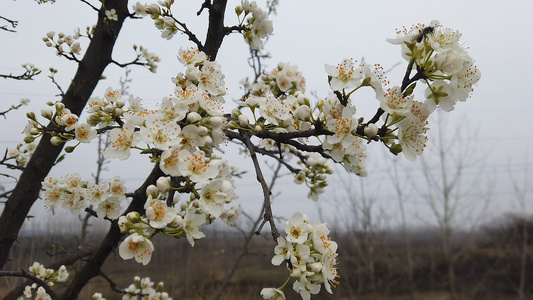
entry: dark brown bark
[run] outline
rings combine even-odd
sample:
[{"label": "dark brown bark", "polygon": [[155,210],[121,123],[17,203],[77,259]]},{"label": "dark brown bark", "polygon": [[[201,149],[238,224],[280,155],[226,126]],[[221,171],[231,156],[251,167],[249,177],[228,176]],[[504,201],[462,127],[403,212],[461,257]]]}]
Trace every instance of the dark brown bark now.
[{"label": "dark brown bark", "polygon": [[[96,28],[92,39],[73,79],[71,84],[63,97],[62,101],[75,115],[81,113],[102,75],[105,68],[111,61],[111,56],[114,45],[125,18],[128,14],[127,5],[127,0],[106,0],[104,8],[100,9]],[[34,153],[20,177],[11,195],[5,204],[0,220],[0,269],[3,268],[8,258],[9,252],[30,209],[38,197],[42,182],[53,166],[63,147],[52,145],[49,140],[50,136],[44,135]],[[105,20],[105,11],[113,8],[117,11],[119,17],[118,21]]]}]

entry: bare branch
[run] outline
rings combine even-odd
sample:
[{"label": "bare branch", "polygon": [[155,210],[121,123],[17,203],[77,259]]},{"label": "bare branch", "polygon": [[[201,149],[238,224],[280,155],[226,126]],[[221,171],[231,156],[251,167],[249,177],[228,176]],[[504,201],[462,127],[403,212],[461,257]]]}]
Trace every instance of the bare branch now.
[{"label": "bare branch", "polygon": [[17,32],[14,29],[18,25],[18,21],[11,20],[6,18],[2,16],[0,16],[0,19],[2,19],[6,21],[10,24],[13,29],[9,29],[7,26],[8,25],[0,26],[0,30],[2,30],[10,32]]},{"label": "bare branch", "polygon": [[272,211],[271,204],[271,191],[265,180],[261,170],[255,150],[253,145],[250,139],[250,134],[246,132],[241,132],[244,137],[244,143],[249,151],[253,162],[257,178],[262,187],[264,199],[264,219],[269,222],[271,229],[271,233],[274,240],[276,240],[280,235],[276,227],[275,222]]}]

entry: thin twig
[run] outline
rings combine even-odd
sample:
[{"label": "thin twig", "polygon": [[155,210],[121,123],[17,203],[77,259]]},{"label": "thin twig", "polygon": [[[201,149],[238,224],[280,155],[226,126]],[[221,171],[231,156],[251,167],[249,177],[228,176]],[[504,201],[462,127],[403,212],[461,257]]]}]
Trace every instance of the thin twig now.
[{"label": "thin twig", "polygon": [[271,204],[271,191],[265,180],[261,170],[257,156],[254,147],[250,139],[250,134],[246,132],[242,132],[242,136],[244,136],[244,143],[248,149],[251,157],[254,164],[255,171],[257,176],[257,179],[261,185],[263,191],[264,199],[264,219],[268,221],[270,225],[271,229],[271,233],[274,240],[276,240],[280,235],[276,227],[275,222],[272,211]]}]

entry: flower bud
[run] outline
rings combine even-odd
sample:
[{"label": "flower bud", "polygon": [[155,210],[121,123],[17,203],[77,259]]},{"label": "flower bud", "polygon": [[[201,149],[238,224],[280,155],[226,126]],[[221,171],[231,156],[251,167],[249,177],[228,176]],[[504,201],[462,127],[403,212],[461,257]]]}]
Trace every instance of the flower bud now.
[{"label": "flower bud", "polygon": [[191,123],[195,123],[200,120],[201,120],[202,117],[198,113],[194,112],[190,112],[187,116],[187,120]]},{"label": "flower bud", "polygon": [[157,187],[160,193],[166,193],[169,191],[170,187],[170,179],[162,176],[163,177],[159,177],[156,182]]},{"label": "flower bud", "polygon": [[34,112],[30,111],[31,112],[27,112],[26,115],[30,120],[36,121],[36,117]]},{"label": "flower bud", "polygon": [[219,128],[221,127],[223,122],[222,117],[216,116],[214,117],[212,117],[209,119],[211,127],[215,128]]},{"label": "flower bud", "polygon": [[57,102],[55,105],[56,110],[59,114],[65,107],[65,105],[61,102]]},{"label": "flower bud", "polygon": [[188,67],[186,71],[186,74],[187,80],[193,81],[197,81],[200,77],[201,76],[201,72],[198,68],[194,67]]},{"label": "flower bud", "polygon": [[32,143],[35,139],[35,137],[31,136],[27,136],[24,138],[24,142],[27,143]]},{"label": "flower bud", "polygon": [[49,39],[53,39],[54,35],[55,37],[55,32],[53,31],[51,31],[46,34]]},{"label": "flower bud", "polygon": [[237,16],[240,16],[244,10],[242,6],[238,5],[240,6],[236,6],[235,8],[235,12]]},{"label": "flower bud", "polygon": [[53,116],[53,112],[51,108],[52,107],[46,107],[42,109],[41,110],[41,116],[49,120],[51,120],[52,116]]},{"label": "flower bud", "polygon": [[50,143],[51,141],[52,145],[56,145],[56,146],[61,144],[62,143],[64,142],[59,138],[60,137],[54,136],[50,139]]},{"label": "flower bud", "polygon": [[174,219],[168,226],[172,228],[176,228],[182,226],[183,222],[183,218],[178,214],[174,217]]},{"label": "flower bud", "polygon": [[368,124],[364,129],[364,132],[367,137],[371,139],[375,137],[377,134],[379,129],[376,124],[370,123],[372,124]]},{"label": "flower bud", "polygon": [[70,153],[72,153],[75,149],[77,147],[73,146],[68,146],[64,148],[65,152]]},{"label": "flower bud", "polygon": [[133,224],[137,223],[141,221],[141,217],[139,213],[135,211],[131,211],[133,212],[130,212],[126,215],[127,219],[133,223]]},{"label": "flower bud", "polygon": [[124,100],[120,99],[115,102],[116,107],[121,108],[125,106],[126,102]]},{"label": "flower bud", "polygon": [[40,134],[40,130],[38,128],[34,127],[30,129],[30,134],[32,135],[36,135]]},{"label": "flower bud", "polygon": [[204,126],[198,126],[197,133],[198,135],[203,136],[204,136],[208,133],[208,129]]},{"label": "flower bud", "polygon": [[152,196],[153,199],[157,198],[159,194],[159,190],[156,186],[152,184],[147,187],[146,192],[147,197]]},{"label": "flower bud", "polygon": [[242,127],[247,127],[249,126],[249,122],[248,118],[244,115],[242,114],[238,116],[239,124]]},{"label": "flower bud", "polygon": [[321,262],[316,262],[314,263],[308,264],[309,271],[314,272],[312,273],[317,273],[321,271],[323,266]]},{"label": "flower bud", "polygon": [[309,120],[311,111],[310,107],[306,105],[302,105],[298,107],[295,112],[295,116],[299,119],[303,121]]},{"label": "flower bud", "polygon": [[297,184],[303,184],[301,183],[305,182],[305,177],[306,179],[305,173],[302,171],[300,171],[294,178],[294,182]]},{"label": "flower bud", "polygon": [[87,118],[87,122],[90,126],[94,126],[98,125],[100,121],[100,117],[96,114],[90,114]]},{"label": "flower bud", "polygon": [[117,107],[116,109],[115,107],[113,114],[115,117],[122,116],[123,112],[123,110],[122,109]]},{"label": "flower bud", "polygon": [[401,151],[402,153],[402,146],[399,144],[393,144],[390,148],[390,152],[394,154],[394,155],[398,155]]},{"label": "flower bud", "polygon": [[112,104],[109,104],[107,105],[103,108],[104,112],[109,113],[107,114],[112,114],[114,112],[115,108]]},{"label": "flower bud", "polygon": [[118,223],[121,233],[125,233],[127,232],[134,227],[134,224],[125,216],[120,216],[118,220]]}]

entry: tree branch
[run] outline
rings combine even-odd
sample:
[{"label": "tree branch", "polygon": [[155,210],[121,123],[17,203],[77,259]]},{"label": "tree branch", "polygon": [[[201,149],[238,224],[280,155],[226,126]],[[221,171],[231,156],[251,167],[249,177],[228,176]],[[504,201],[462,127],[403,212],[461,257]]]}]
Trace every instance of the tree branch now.
[{"label": "tree branch", "polygon": [[280,235],[277,229],[273,215],[271,205],[271,191],[263,176],[254,147],[250,139],[250,134],[246,132],[242,132],[242,136],[244,137],[244,143],[249,151],[253,162],[258,182],[260,183],[263,191],[264,201],[264,220],[269,222],[271,229],[271,233],[274,240],[276,240]]}]

